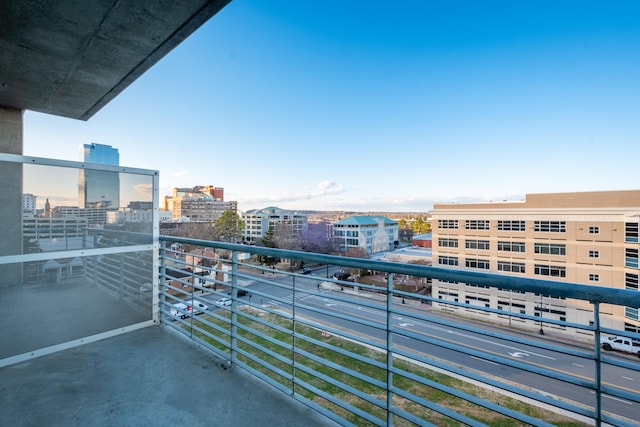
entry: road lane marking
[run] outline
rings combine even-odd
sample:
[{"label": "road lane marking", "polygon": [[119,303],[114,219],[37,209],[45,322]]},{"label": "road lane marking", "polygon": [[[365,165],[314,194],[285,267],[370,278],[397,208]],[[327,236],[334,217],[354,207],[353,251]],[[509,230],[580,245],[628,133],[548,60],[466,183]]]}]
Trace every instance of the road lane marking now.
[{"label": "road lane marking", "polygon": [[499,363],[498,363],[484,359],[474,356],[470,356],[470,358],[485,362],[494,365],[499,365]]}]

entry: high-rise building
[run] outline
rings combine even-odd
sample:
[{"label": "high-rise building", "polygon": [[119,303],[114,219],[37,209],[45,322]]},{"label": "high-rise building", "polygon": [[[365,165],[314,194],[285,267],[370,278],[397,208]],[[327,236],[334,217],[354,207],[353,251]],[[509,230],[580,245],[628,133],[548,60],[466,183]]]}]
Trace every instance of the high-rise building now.
[{"label": "high-rise building", "polygon": [[[85,169],[79,171],[79,180],[78,203],[78,208],[95,208],[118,209],[120,201],[120,190],[119,173],[115,171],[102,171]],[[117,166],[119,165],[119,155],[118,150],[108,145],[92,143],[83,145],[83,161],[86,163],[92,163]]]},{"label": "high-rise building", "polygon": [[[640,190],[526,195],[525,201],[463,204],[435,204],[432,212],[433,265],[437,266],[559,282],[559,287],[565,282],[638,291],[640,270],[638,261],[640,246],[638,234],[640,219]],[[575,300],[536,294],[523,289],[517,292],[483,286],[471,286],[463,283],[434,280],[432,291],[435,298],[496,309],[494,314],[462,307],[433,304],[434,309],[439,308],[492,321],[515,323],[524,328],[552,328],[563,332],[567,326],[548,324],[508,316],[509,312],[585,324],[594,321],[592,306]],[[640,333],[639,309],[602,304],[600,311],[603,326]]]}]

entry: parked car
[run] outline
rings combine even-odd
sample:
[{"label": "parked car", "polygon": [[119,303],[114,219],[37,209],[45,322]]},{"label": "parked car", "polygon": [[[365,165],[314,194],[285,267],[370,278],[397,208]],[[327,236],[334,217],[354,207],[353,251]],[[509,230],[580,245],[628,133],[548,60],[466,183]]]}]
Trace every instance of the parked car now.
[{"label": "parked car", "polygon": [[222,298],[221,298],[215,302],[215,305],[222,307],[228,306],[232,305],[232,299],[230,298],[224,297]]},{"label": "parked car", "polygon": [[173,304],[172,308],[170,309],[170,313],[172,317],[177,318],[179,317],[183,319],[191,315],[192,313],[192,308],[183,303],[175,303],[177,304]]},{"label": "parked car", "polygon": [[[242,289],[238,289],[237,292],[237,296],[240,297],[248,295],[248,291]],[[225,293],[228,295],[232,295],[232,290],[230,290]]]},{"label": "parked car", "polygon": [[204,311],[208,310],[208,305],[207,305],[201,301],[197,300],[190,300],[186,302],[187,306],[192,308],[195,315],[200,314]]},{"label": "parked car", "polygon": [[349,273],[343,271],[339,271],[339,272],[334,273],[333,278],[337,280],[347,281],[351,279],[352,275]]}]

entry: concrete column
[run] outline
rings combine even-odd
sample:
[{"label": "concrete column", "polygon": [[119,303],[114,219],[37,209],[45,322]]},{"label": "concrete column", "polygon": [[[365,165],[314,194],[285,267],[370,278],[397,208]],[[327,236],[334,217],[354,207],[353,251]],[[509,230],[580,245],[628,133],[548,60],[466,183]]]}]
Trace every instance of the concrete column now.
[{"label": "concrete column", "polygon": [[[2,186],[0,193],[0,256],[22,254],[22,197],[23,173],[21,164],[7,163],[0,163],[0,182]],[[0,152],[23,155],[23,111],[17,109],[0,106]],[[22,284],[22,266],[13,264],[0,265],[0,287]]]}]

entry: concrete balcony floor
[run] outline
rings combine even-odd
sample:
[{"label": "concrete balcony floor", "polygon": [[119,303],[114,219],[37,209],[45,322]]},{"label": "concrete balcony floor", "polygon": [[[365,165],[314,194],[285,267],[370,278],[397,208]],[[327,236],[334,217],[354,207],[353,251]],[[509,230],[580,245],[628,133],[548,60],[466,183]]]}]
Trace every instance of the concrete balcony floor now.
[{"label": "concrete balcony floor", "polygon": [[162,326],[153,326],[9,366],[0,369],[0,425],[23,426],[299,426],[334,426],[333,422],[239,369],[222,369],[222,360],[196,343]]}]

